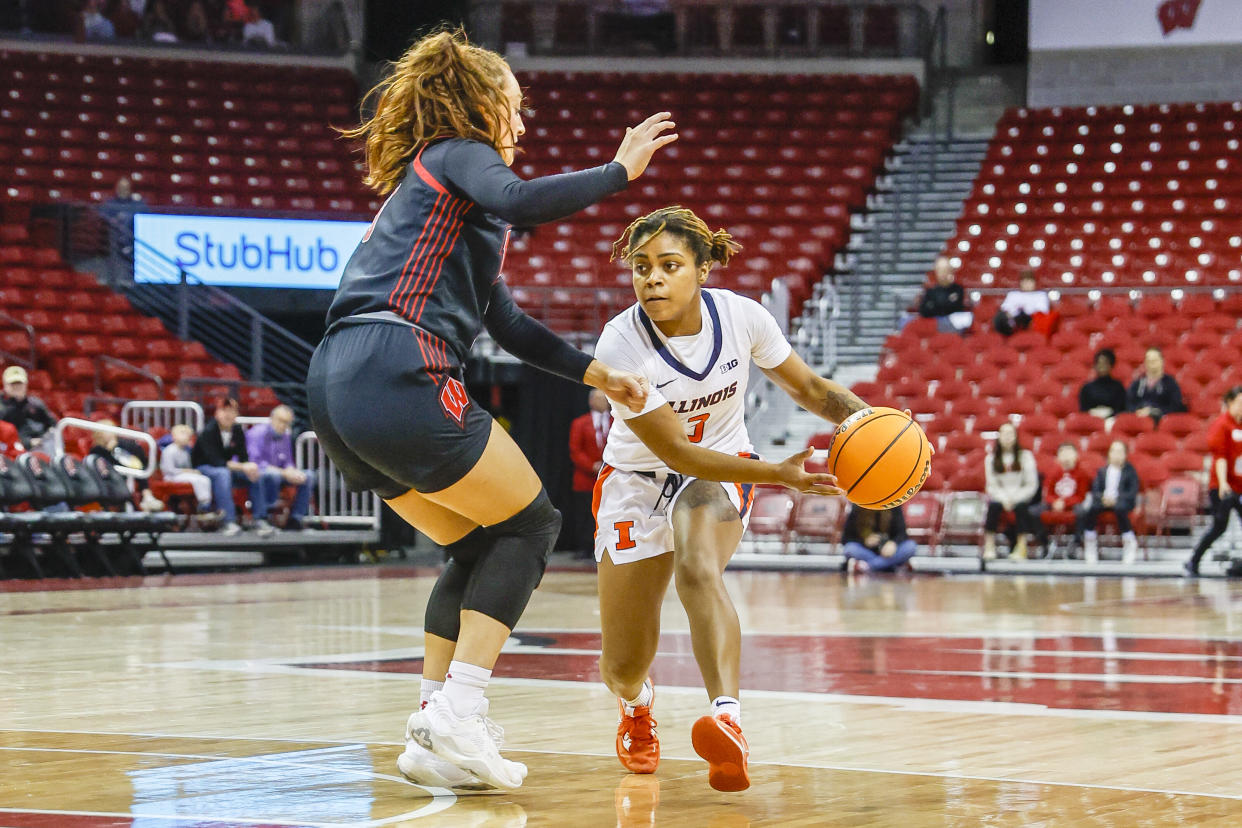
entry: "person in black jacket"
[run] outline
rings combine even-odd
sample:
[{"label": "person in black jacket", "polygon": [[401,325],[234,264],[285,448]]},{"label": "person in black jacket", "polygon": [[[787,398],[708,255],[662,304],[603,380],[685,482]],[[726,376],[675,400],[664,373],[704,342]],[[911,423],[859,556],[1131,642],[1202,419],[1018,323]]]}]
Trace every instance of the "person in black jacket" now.
[{"label": "person in black jacket", "polygon": [[925,318],[938,318],[938,330],[943,332],[960,333],[969,328],[972,320],[969,316],[953,316],[966,313],[965,291],[956,281],[950,260],[942,255],[936,259],[933,270],[936,283],[926,288],[918,306],[919,315]]},{"label": "person in black jacket", "polygon": [[1124,563],[1132,563],[1136,558],[1138,549],[1137,538],[1130,521],[1130,512],[1136,507],[1140,484],[1136,469],[1128,461],[1128,448],[1123,441],[1115,441],[1110,445],[1107,463],[1096,474],[1089,497],[1079,508],[1078,530],[1084,539],[1085,558],[1088,563],[1098,562],[1098,537],[1096,531],[1098,516],[1105,511],[1111,511],[1116,517],[1118,528],[1122,534]]},{"label": "person in black jacket", "polygon": [[907,536],[903,512],[900,506],[885,510],[873,510],[851,505],[842,533],[842,540],[846,557],[858,562],[863,571],[892,572],[907,564],[916,552],[916,543]]},{"label": "person in black jacket", "polygon": [[0,419],[12,423],[17,429],[21,440],[26,447],[32,450],[39,447],[46,435],[56,426],[57,418],[40,398],[28,395],[28,378],[26,370],[19,366],[14,365],[6,368],[3,373],[3,395],[0,395]]},{"label": "person in black jacket", "polygon": [[235,422],[239,412],[239,405],[236,399],[226,398],[216,402],[214,419],[206,424],[198,436],[191,453],[191,459],[194,466],[211,480],[214,506],[224,517],[223,534],[234,535],[240,532],[232,491],[234,485],[247,485],[258,480],[260,473],[257,465],[249,460],[243,428]]},{"label": "person in black jacket", "polygon": [[1079,410],[1103,418],[1109,418],[1126,409],[1127,403],[1127,394],[1125,385],[1111,375],[1116,362],[1115,352],[1109,348],[1104,348],[1096,353],[1093,363],[1094,377],[1081,387],[1079,393]]},{"label": "person in black jacket", "polygon": [[1127,393],[1127,410],[1143,416],[1148,416],[1158,421],[1164,414],[1186,411],[1180,387],[1174,378],[1164,372],[1165,365],[1162,353],[1159,349],[1153,347],[1146,351],[1144,362],[1144,373],[1134,380]]}]

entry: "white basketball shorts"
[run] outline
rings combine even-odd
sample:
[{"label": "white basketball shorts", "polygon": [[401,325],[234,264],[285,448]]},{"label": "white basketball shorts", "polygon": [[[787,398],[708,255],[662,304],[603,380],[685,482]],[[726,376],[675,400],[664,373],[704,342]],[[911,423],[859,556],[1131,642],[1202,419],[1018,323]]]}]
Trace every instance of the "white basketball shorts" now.
[{"label": "white basketball shorts", "polygon": [[[595,559],[601,562],[606,551],[614,566],[655,557],[671,552],[674,548],[672,517],[677,500],[694,478],[671,473],[652,473],[623,471],[604,464],[597,479],[593,496],[593,512],[596,520]],[[755,493],[754,484],[719,483],[738,512],[745,531]]]}]

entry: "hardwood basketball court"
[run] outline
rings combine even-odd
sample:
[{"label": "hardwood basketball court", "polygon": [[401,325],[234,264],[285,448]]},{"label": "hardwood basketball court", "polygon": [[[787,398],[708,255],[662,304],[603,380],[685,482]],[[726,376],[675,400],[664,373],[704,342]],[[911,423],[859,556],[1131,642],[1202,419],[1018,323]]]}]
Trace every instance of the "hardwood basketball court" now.
[{"label": "hardwood basketball court", "polygon": [[689,725],[706,708],[680,607],[672,596],[665,606],[662,650],[653,671],[664,759],[655,776],[629,776],[613,756],[616,708],[597,678],[598,625],[592,572],[550,572],[499,663],[490,694],[494,718],[506,728],[506,753],[529,764],[531,776],[519,792],[459,796],[409,785],[394,768],[405,718],[417,700],[422,611],[433,571],[374,567],[155,578],[90,584],[0,582],[0,826],[35,828],[286,826],[946,826],[953,825],[1230,826],[1242,824],[1242,638],[1239,591],[1224,580],[1116,579],[971,576],[849,579],[835,574],[740,572],[728,577],[744,626],[743,724],[752,749],[752,789],[737,795],[712,791],[689,743]]}]

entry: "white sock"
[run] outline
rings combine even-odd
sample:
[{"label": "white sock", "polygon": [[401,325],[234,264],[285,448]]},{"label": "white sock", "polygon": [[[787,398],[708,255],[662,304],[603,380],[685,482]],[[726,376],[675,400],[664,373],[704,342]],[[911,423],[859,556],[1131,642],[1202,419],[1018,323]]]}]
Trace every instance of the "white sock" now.
[{"label": "white sock", "polygon": [[711,715],[714,717],[724,714],[728,714],[732,719],[736,723],[740,726],[740,701],[736,698],[725,696],[720,696],[713,700],[711,707]]},{"label": "white sock", "polygon": [[1124,541],[1131,542],[1137,542],[1137,538],[1135,532],[1131,531],[1129,532],[1123,533],[1122,538]]},{"label": "white sock", "polygon": [[1086,530],[1088,531],[1084,531],[1084,536],[1085,540],[1095,542],[1098,536],[1096,531]]},{"label": "white sock", "polygon": [[420,685],[420,709],[425,706],[432,693],[442,690],[444,686],[444,682],[435,681],[422,677]]},{"label": "white sock", "polygon": [[486,688],[491,676],[491,670],[463,662],[453,660],[450,664],[442,690],[454,714],[462,718],[474,714],[481,706]]},{"label": "white sock", "polygon": [[633,716],[635,707],[649,707],[653,700],[653,689],[650,683],[645,681],[638,695],[632,700],[623,700],[626,715]]}]

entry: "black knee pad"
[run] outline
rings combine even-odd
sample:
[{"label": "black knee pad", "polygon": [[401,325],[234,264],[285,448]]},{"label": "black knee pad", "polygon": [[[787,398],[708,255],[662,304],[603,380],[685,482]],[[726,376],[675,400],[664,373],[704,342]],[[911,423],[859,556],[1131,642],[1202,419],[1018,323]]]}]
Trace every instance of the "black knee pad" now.
[{"label": "black knee pad", "polygon": [[478,527],[464,537],[445,547],[448,560],[431,592],[425,612],[424,631],[455,642],[458,638],[460,623],[460,612],[470,574],[476,561],[491,548],[492,539],[485,528]]},{"label": "black knee pad", "polygon": [[476,560],[469,577],[461,607],[485,614],[512,629],[524,611],[531,595],[540,582],[547,563],[547,556],[553,549],[561,528],[561,516],[551,503],[544,489],[534,501],[513,517],[487,528],[491,541],[490,549]]}]

